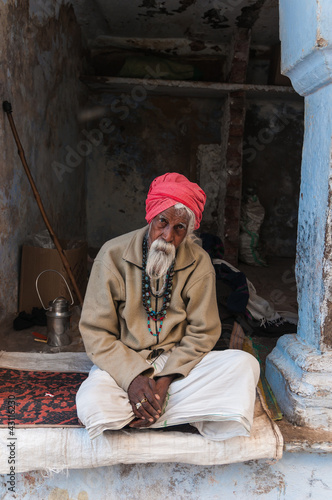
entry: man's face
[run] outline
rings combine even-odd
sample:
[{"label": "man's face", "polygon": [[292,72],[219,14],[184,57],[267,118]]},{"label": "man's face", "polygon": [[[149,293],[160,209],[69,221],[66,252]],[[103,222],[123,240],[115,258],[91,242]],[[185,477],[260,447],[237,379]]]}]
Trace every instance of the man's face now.
[{"label": "man's face", "polygon": [[148,242],[150,247],[153,242],[158,239],[162,239],[168,243],[172,243],[176,249],[178,248],[186,236],[188,228],[189,219],[187,214],[184,210],[182,211],[176,210],[173,206],[155,216],[150,225]]}]

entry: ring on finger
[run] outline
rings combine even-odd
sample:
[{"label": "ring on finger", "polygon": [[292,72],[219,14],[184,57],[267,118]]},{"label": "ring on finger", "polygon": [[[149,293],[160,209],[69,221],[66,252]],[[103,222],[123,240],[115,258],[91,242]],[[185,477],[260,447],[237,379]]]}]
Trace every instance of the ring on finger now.
[{"label": "ring on finger", "polygon": [[138,409],[142,406],[142,404],[148,401],[147,398],[143,398],[139,403],[138,401],[135,405],[137,410]]}]

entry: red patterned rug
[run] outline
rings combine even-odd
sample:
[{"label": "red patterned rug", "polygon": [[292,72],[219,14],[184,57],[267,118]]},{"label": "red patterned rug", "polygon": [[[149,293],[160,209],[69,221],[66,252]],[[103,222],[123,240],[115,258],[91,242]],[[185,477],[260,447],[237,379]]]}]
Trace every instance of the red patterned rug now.
[{"label": "red patterned rug", "polygon": [[88,373],[69,373],[26,371],[0,368],[0,427],[17,426],[27,427],[32,426],[44,426],[48,427],[59,426],[80,426],[76,412],[75,396],[81,384],[87,377]]}]

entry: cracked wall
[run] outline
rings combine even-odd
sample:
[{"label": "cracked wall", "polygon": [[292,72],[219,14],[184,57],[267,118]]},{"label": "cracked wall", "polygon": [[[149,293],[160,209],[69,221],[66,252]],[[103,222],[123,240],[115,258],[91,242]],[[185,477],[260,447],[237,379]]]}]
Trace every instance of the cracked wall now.
[{"label": "cracked wall", "polygon": [[[65,238],[84,238],[85,222],[84,162],[65,179],[59,179],[53,161],[63,161],[67,145],[79,143],[80,135],[77,116],[85,90],[79,83],[82,64],[81,34],[72,8],[67,1],[47,2],[20,0],[1,2],[0,10],[1,20],[0,45],[2,49],[0,55],[0,88],[2,101],[7,100],[12,103],[14,120],[24,149],[27,161],[50,220],[58,237]],[[19,158],[6,115],[1,109],[0,118],[0,275],[0,319],[17,310],[20,248],[28,236],[46,229]]]}]

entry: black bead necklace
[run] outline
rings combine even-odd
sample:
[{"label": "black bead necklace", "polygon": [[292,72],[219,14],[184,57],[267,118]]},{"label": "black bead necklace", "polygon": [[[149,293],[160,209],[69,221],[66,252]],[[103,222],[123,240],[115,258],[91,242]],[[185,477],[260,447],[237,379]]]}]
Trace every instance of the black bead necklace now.
[{"label": "black bead necklace", "polygon": [[[147,324],[149,333],[154,336],[158,337],[161,331],[163,325],[163,321],[167,313],[167,308],[169,307],[171,298],[172,283],[174,274],[174,260],[167,272],[165,280],[165,285],[163,294],[156,294],[152,292],[150,278],[146,273],[146,268],[148,252],[148,247],[147,238],[145,237],[143,241],[143,251],[142,274],[142,298],[144,307],[148,317]],[[163,297],[163,301],[161,309],[158,311],[154,311],[151,306],[151,296],[158,297]],[[158,320],[160,323],[157,331],[153,334],[151,327],[151,318],[156,323]]]}]

